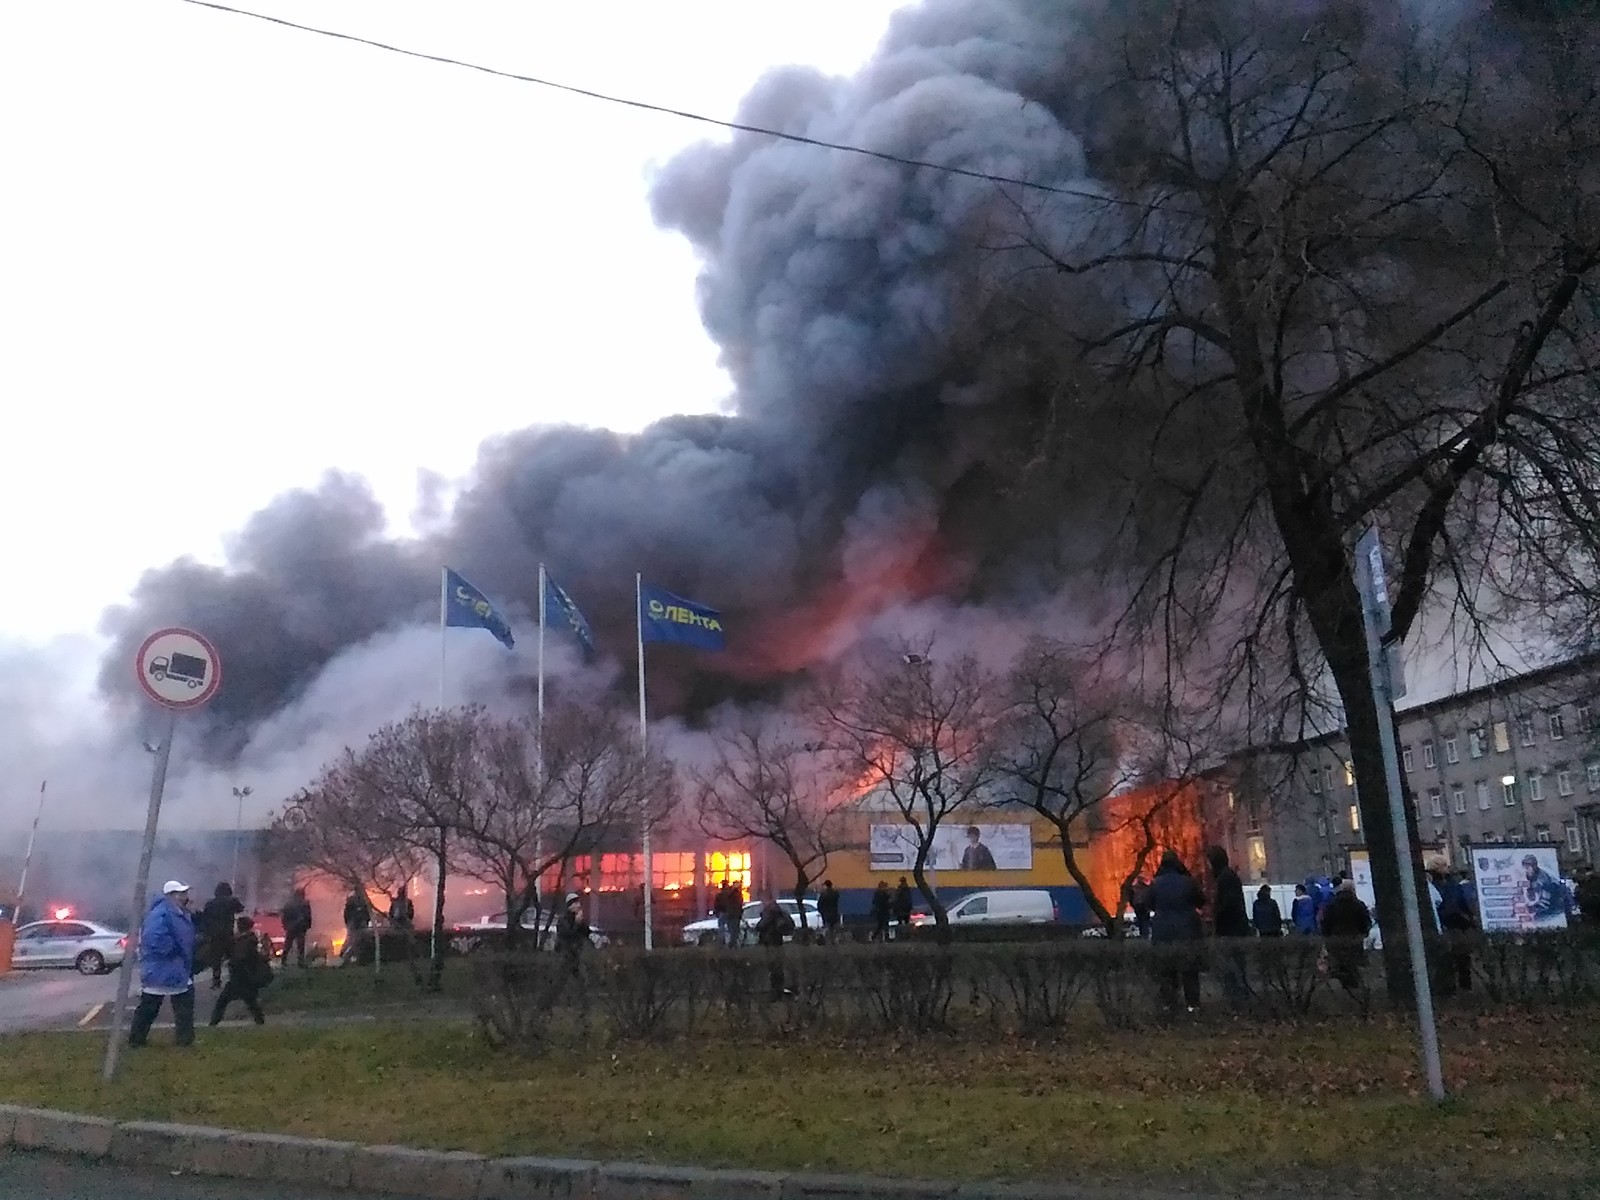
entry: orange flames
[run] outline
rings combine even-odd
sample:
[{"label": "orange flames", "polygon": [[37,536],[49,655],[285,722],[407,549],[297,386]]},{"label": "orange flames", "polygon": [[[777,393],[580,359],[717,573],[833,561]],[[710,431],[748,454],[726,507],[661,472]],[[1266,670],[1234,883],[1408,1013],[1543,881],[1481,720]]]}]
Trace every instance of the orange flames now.
[{"label": "orange flames", "polygon": [[1203,798],[1197,784],[1160,784],[1109,798],[1102,804],[1099,829],[1092,837],[1088,868],[1089,881],[1099,899],[1112,909],[1145,841],[1145,821],[1147,817],[1156,846],[1145,859],[1143,870],[1146,879],[1152,876],[1164,850],[1174,849],[1192,873],[1199,874],[1206,841]]}]

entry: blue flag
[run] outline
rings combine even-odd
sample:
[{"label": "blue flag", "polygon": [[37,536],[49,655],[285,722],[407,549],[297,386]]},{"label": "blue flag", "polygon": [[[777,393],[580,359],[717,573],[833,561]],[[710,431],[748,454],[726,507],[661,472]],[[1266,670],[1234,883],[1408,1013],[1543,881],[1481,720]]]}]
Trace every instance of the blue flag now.
[{"label": "blue flag", "polygon": [[709,650],[722,650],[725,645],[725,633],[720,612],[650,585],[641,585],[641,633],[644,641],[677,643]]},{"label": "blue flag", "polygon": [[545,578],[547,619],[558,614],[568,625],[571,631],[580,644],[586,656],[594,654],[596,649],[590,625],[569,595],[546,573]]},{"label": "blue flag", "polygon": [[449,627],[466,627],[486,629],[509,649],[514,647],[513,634],[507,621],[482,593],[454,571],[446,568],[444,575],[444,624]]}]

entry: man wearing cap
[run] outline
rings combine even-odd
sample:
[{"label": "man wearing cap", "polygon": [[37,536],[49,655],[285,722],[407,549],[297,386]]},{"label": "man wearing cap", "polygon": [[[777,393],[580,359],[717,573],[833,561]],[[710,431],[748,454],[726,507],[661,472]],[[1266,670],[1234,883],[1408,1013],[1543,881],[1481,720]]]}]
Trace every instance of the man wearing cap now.
[{"label": "man wearing cap", "polygon": [[194,962],[196,935],[188,885],[173,879],[164,884],[162,896],[153,902],[142,925],[138,949],[142,992],[131,1021],[129,1046],[143,1047],[164,1000],[170,999],[174,1018],[176,1045],[191,1046],[194,1039]]}]

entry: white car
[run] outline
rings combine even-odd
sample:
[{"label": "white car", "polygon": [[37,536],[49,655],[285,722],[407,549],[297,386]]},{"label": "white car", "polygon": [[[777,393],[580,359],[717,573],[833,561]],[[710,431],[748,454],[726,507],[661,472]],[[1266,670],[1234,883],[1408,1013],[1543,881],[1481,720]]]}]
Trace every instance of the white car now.
[{"label": "white car", "polygon": [[[507,913],[488,914],[476,921],[452,926],[450,933],[451,949],[460,954],[473,953],[481,947],[497,945],[497,939],[503,938],[507,927]],[[531,908],[521,918],[521,927],[531,934],[537,932],[541,924],[545,927],[540,940],[541,949],[554,950],[556,915],[547,910],[537,916]],[[597,950],[609,946],[609,937],[602,930],[591,928],[590,941]]]},{"label": "white car", "polygon": [[93,923],[74,919],[34,922],[17,929],[13,961],[15,968],[73,968],[85,975],[98,975],[121,965],[127,950],[127,934]]},{"label": "white car", "polygon": [[[721,935],[718,918],[713,916],[688,924],[682,930],[682,941],[689,945],[712,945],[720,943]],[[742,909],[739,936],[739,945],[750,945],[756,942],[755,930],[763,906],[762,902],[754,901],[745,904]],[[807,899],[804,903],[805,923],[811,931],[821,931],[822,923],[817,904],[814,900]],[[794,920],[797,936],[801,922],[801,907],[792,897],[779,898],[779,906]],[[792,935],[786,941],[792,940]]]},{"label": "white car", "polygon": [[[953,901],[946,912],[950,926],[1051,924],[1058,921],[1058,912],[1050,893],[1043,890],[1012,889],[1014,890],[975,892]],[[913,912],[911,924],[919,927],[936,923],[932,913]]]}]

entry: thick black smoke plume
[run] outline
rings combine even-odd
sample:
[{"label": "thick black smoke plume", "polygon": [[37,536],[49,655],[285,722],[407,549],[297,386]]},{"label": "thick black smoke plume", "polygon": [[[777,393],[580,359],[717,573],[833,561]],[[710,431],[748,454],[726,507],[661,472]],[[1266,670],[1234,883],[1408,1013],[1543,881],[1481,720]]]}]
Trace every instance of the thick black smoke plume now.
[{"label": "thick black smoke plume", "polygon": [[[379,506],[359,481],[332,475],[319,489],[280,496],[238,535],[221,570],[180,562],[150,573],[105,623],[116,639],[100,678],[108,695],[132,695],[126,667],[132,645],[149,627],[176,621],[201,626],[223,647],[229,682],[210,713],[212,758],[225,763],[263,722],[292,704],[340,654],[384,631],[435,620],[438,566],[449,562],[526,617],[536,602],[537,563],[548,562],[623,661],[631,641],[633,572],[726,609],[733,653],[658,677],[670,704],[694,706],[782,678],[843,645],[865,617],[929,594],[1002,607],[1057,591],[1084,551],[1110,482],[1096,449],[1117,431],[1072,424],[1072,371],[1038,313],[1042,305],[1122,303],[1048,271],[1024,243],[1029,236],[1078,250],[1100,233],[1092,217],[1125,145],[1138,140],[1141,115],[1110,104],[1093,83],[1106,32],[1147,8],[1114,0],[930,0],[897,16],[871,64],[847,80],[797,68],[773,71],[746,97],[738,121],[1045,185],[1057,192],[1031,190],[746,134],[686,151],[657,178],[650,201],[659,224],[687,236],[702,257],[701,311],[738,389],[734,416],[668,418],[634,437],[574,428],[533,429],[490,442],[441,530],[418,543],[386,540]],[[1396,0],[1290,0],[1269,4],[1212,4],[1241,20],[1269,12],[1284,28],[1320,19],[1346,22],[1353,54],[1385,32],[1365,14],[1394,12]],[[1045,445],[1067,453],[1042,466],[1034,460]]]}]

